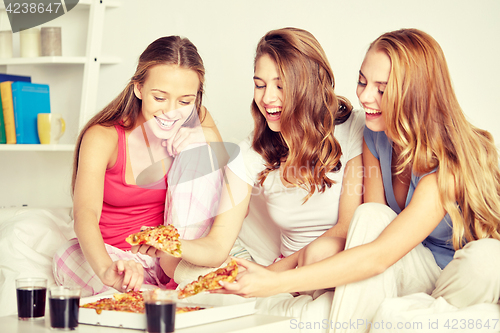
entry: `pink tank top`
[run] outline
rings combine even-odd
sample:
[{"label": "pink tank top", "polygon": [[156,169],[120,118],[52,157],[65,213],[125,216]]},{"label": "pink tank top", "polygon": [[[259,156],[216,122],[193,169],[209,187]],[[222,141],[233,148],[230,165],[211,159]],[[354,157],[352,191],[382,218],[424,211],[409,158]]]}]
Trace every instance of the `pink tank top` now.
[{"label": "pink tank top", "polygon": [[102,236],[105,243],[114,246],[123,250],[129,250],[131,246],[124,239],[131,234],[140,231],[141,226],[156,226],[164,223],[164,213],[166,194],[166,189],[154,189],[161,183],[166,184],[166,176],[161,180],[145,188],[145,186],[130,185],[125,182],[126,152],[126,142],[124,129],[119,126],[115,126],[118,133],[118,153],[117,160],[114,166],[106,170],[104,184],[104,194],[102,211],[99,225]]}]

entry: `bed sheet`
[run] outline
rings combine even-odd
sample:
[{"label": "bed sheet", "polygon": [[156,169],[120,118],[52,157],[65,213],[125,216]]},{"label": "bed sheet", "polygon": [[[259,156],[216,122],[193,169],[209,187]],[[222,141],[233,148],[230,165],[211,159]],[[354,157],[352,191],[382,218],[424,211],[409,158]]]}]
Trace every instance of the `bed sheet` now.
[{"label": "bed sheet", "polygon": [[402,332],[435,333],[464,333],[487,332],[500,332],[500,305],[496,304],[478,304],[463,308],[458,308],[450,304],[444,299],[440,297],[436,299],[429,295],[424,293],[417,293],[402,297],[386,299],[379,308],[373,319],[371,332],[397,333]]},{"label": "bed sheet", "polygon": [[47,278],[49,286],[55,285],[52,270],[52,258],[55,251],[69,239],[75,237],[73,229],[73,222],[70,214],[71,208],[38,209],[34,208],[2,208],[0,214],[0,317],[17,313],[16,301],[15,280],[22,277],[40,277]]},{"label": "bed sheet", "polygon": [[448,303],[441,297],[436,299],[426,293],[418,293],[402,297],[387,299],[383,302],[372,320],[368,322],[361,319],[351,318],[350,322],[340,323],[334,323],[329,318],[334,292],[330,291],[324,292],[318,291],[313,295],[302,295],[295,297],[289,294],[280,294],[266,298],[258,299],[256,307],[259,314],[265,314],[294,317],[290,322],[290,328],[299,332],[312,332],[316,333],[331,332],[337,332],[334,328],[339,328],[343,326],[348,330],[338,330],[342,332],[399,333],[453,333],[500,332],[500,304],[479,304],[459,309]]}]

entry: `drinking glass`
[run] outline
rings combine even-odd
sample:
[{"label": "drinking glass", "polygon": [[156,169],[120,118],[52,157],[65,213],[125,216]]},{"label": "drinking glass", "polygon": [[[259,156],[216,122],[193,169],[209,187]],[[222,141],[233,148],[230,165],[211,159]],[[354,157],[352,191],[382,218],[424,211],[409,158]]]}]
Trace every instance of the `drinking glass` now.
[{"label": "drinking glass", "polygon": [[57,330],[74,330],[78,325],[79,307],[81,291],[81,288],[77,287],[72,287],[56,286],[49,289],[50,324],[52,329]]},{"label": "drinking glass", "polygon": [[177,296],[177,291],[173,290],[167,290],[156,288],[158,289],[150,289],[142,291],[145,303],[145,308],[147,323],[147,327],[146,331],[149,333],[167,333],[174,332],[175,328],[175,319]]},{"label": "drinking glass", "polygon": [[42,319],[45,314],[45,310],[47,286],[47,279],[43,278],[21,278],[16,280],[17,303],[19,320],[33,320]]}]

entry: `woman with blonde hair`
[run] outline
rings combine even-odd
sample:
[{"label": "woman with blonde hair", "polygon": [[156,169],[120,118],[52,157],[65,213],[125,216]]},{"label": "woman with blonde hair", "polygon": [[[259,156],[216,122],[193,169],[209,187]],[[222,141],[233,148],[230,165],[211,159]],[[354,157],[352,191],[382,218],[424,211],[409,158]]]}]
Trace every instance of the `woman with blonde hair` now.
[{"label": "woman with blonde hair", "polygon": [[490,133],[473,126],[466,120],[454,93],[443,52],[437,42],[429,35],[416,29],[404,29],[384,34],[372,43],[360,68],[357,94],[366,114],[363,155],[365,171],[365,203],[356,210],[347,236],[346,250],[314,265],[280,273],[270,272],[250,263],[238,260],[246,269],[235,284],[226,284],[227,291],[246,296],[264,296],[281,292],[299,291],[314,288],[336,287],[331,317],[332,323],[347,323],[351,320],[357,322],[352,326],[338,325],[335,331],[364,332],[369,330],[374,314],[384,299],[420,292],[443,298],[456,307],[463,307],[480,303],[497,303],[500,296],[500,181],[498,153]]},{"label": "woman with blonde hair", "polygon": [[[174,277],[177,284],[197,278],[200,272],[188,274],[198,266],[217,267],[225,262],[243,224],[254,235],[252,244],[239,239],[257,262],[267,265],[278,259],[269,269],[284,270],[311,263],[343,249],[349,222],[356,207],[361,203],[362,187],[361,165],[362,133],[364,122],[363,114],[353,111],[350,102],[334,93],[334,76],[323,49],[311,33],[294,27],[269,31],[258,43],[254,66],[254,98],[251,109],[255,124],[254,132],[239,145],[240,149],[239,155],[227,165],[226,174],[230,190],[222,192],[219,214],[207,236],[196,240],[182,240],[182,260],[176,270]],[[316,239],[324,252],[314,257],[305,256],[305,247]],[[261,220],[256,215],[260,212],[256,205],[256,200],[263,200],[263,208],[270,214]],[[263,259],[260,255],[262,249],[275,247],[278,251]],[[277,226],[280,232],[276,239],[267,236]]]}]

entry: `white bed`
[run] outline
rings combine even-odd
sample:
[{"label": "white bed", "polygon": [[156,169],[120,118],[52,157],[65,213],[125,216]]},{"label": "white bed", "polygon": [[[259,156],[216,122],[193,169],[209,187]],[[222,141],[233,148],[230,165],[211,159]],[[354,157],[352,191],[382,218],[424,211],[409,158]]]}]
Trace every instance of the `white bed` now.
[{"label": "white bed", "polygon": [[71,208],[44,209],[24,208],[0,208],[0,317],[17,313],[16,301],[15,280],[21,277],[43,277],[48,279],[48,287],[55,284],[52,272],[52,257],[56,250],[69,239],[75,237],[72,219],[70,215]]},{"label": "white bed", "polygon": [[[53,254],[66,240],[75,237],[70,208],[45,209],[27,208],[5,208],[0,210],[0,317],[16,313],[15,279],[19,277],[47,277],[49,286],[55,284],[51,267]],[[481,304],[463,309],[457,309],[442,299],[436,299],[424,294],[416,294],[396,299],[387,299],[382,305],[373,320],[373,332],[500,332],[500,305]],[[328,319],[333,296],[332,292],[320,294],[314,299],[310,296],[293,297],[288,294],[282,294],[272,297],[258,300],[258,312],[298,318],[291,321],[290,326],[300,332],[326,332],[328,326],[332,326]],[[263,241],[262,235],[246,234],[246,243],[256,236],[254,245]],[[398,323],[402,323],[403,329],[398,329]],[[490,328],[484,327],[488,320]],[[386,324],[391,321],[391,328]],[[439,326],[436,330],[436,322]],[[386,325],[382,326],[383,321]]]}]

